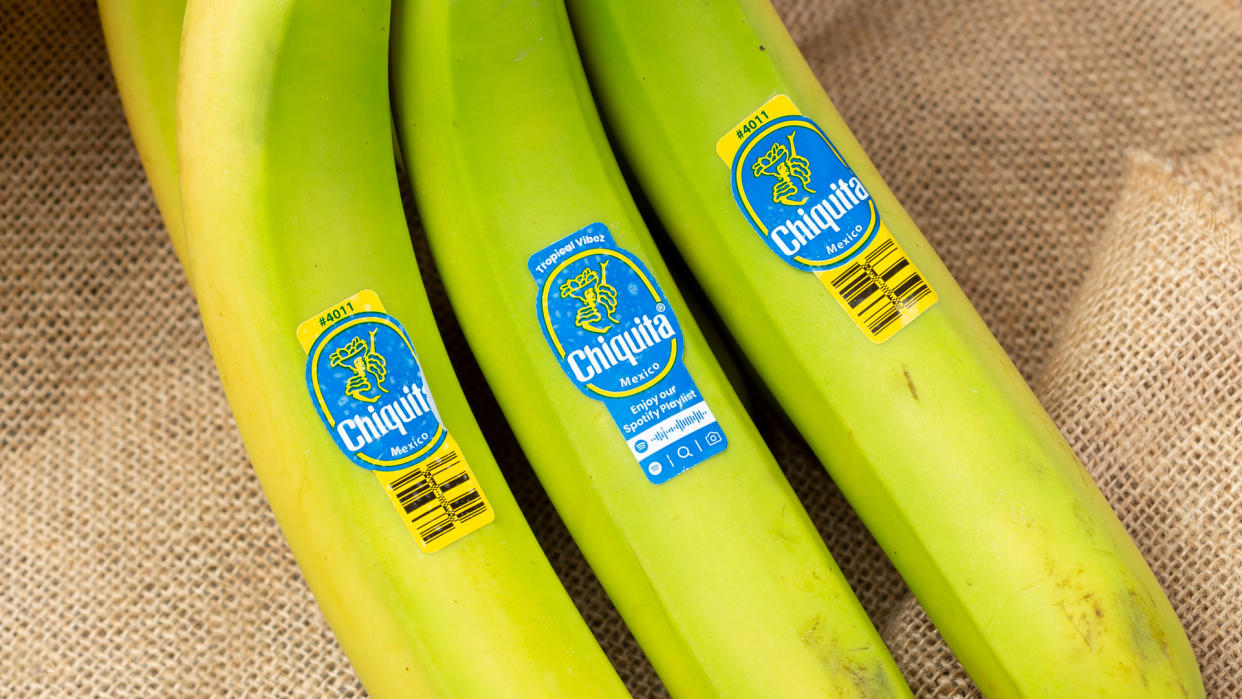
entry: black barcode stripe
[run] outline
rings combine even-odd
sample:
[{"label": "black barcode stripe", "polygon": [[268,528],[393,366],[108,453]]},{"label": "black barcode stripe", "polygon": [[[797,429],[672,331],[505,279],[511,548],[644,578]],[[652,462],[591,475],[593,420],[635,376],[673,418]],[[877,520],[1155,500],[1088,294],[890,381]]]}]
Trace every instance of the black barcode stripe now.
[{"label": "black barcode stripe", "polygon": [[412,523],[418,523],[419,521],[431,516],[439,517],[444,515],[442,508],[433,508],[429,509],[426,509],[420,513],[412,517],[410,521]]},{"label": "black barcode stripe", "polygon": [[903,257],[896,261],[881,277],[886,282],[891,281],[896,274],[909,266],[909,261]]},{"label": "black barcode stripe", "polygon": [[424,487],[425,493],[414,500],[406,501],[401,501],[404,510],[407,514],[411,513],[428,504],[436,500],[435,494],[428,485]]},{"label": "black barcode stripe", "polygon": [[847,283],[837,287],[842,295],[856,305],[858,301],[871,294],[866,290],[871,281],[862,266],[855,262],[850,268],[850,274],[853,278]]},{"label": "black barcode stripe", "polygon": [[931,288],[925,283],[911,295],[910,300],[912,303],[920,301],[931,293]]},{"label": "black barcode stripe", "polygon": [[920,276],[916,274],[908,278],[893,290],[894,295],[898,297],[898,299],[903,299],[913,286],[922,282],[922,280]]},{"label": "black barcode stripe", "polygon": [[422,476],[418,470],[414,470],[389,484],[390,489],[397,490],[403,487],[411,481]]},{"label": "black barcode stripe", "polygon": [[855,315],[860,318],[865,318],[870,316],[882,309],[882,304],[887,303],[887,298],[881,294],[877,294],[869,298],[871,302],[861,309],[857,310]]},{"label": "black barcode stripe", "polygon": [[425,542],[429,543],[449,532],[455,529],[455,523],[446,515],[442,515],[442,517],[426,527],[420,529],[420,536]]},{"label": "black barcode stripe", "polygon": [[869,328],[873,334],[878,334],[895,320],[900,317],[900,313],[894,309],[890,310],[878,320],[869,325]]},{"label": "black barcode stripe", "polygon": [[455,512],[459,512],[471,503],[479,499],[479,495],[477,490],[471,489],[465,493],[451,500],[449,504],[451,509]]},{"label": "black barcode stripe", "polygon": [[832,285],[839,290],[841,290],[846,280],[854,275],[859,268],[858,262],[854,262],[845,268],[842,273],[833,279]]},{"label": "black barcode stripe", "polygon": [[470,478],[469,474],[463,470],[462,472],[444,482],[440,487],[443,492],[448,492],[461,485],[469,482]]},{"label": "black barcode stripe", "polygon": [[481,500],[462,509],[458,514],[458,521],[463,522],[467,521],[487,511],[486,503]]},{"label": "black barcode stripe", "polygon": [[396,494],[398,500],[404,504],[407,504],[412,501],[420,498],[430,491],[431,486],[429,482],[424,478],[424,474],[418,473],[419,477],[423,479],[415,483],[405,490]]},{"label": "black barcode stripe", "polygon": [[888,255],[895,245],[892,240],[885,240],[873,250],[868,252],[865,256],[868,262],[873,264]]},{"label": "black barcode stripe", "polygon": [[865,286],[856,291],[850,302],[851,308],[857,308],[858,305],[869,299],[879,291],[879,287],[864,272],[859,272],[863,282],[867,282]]}]

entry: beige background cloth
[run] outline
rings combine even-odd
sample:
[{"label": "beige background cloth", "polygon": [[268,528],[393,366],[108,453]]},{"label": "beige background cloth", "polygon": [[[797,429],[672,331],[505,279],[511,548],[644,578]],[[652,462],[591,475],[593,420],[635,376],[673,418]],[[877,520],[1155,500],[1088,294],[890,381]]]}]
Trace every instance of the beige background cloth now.
[{"label": "beige background cloth", "polygon": [[[1069,438],[1146,555],[1188,629],[1212,697],[1242,697],[1242,7],[1236,0],[1050,0],[1034,3],[1005,0],[782,0],[777,6],[844,116]],[[0,693],[6,696],[276,694],[353,696],[363,693],[301,579],[249,467],[220,388],[193,304],[154,207],[116,97],[92,2],[3,0],[0,17]],[[895,573],[801,441],[761,406],[755,417],[919,696],[970,696],[975,692]],[[543,496],[478,375],[435,281],[430,286],[470,397],[519,498],[554,565],[631,689],[641,697],[663,691]]]}]

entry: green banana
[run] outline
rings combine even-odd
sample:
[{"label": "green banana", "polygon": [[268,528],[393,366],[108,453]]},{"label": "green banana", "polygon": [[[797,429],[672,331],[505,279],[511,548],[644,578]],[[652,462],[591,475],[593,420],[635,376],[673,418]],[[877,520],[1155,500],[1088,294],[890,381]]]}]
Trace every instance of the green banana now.
[{"label": "green banana", "polygon": [[[417,272],[396,180],[387,85],[389,2],[191,0],[185,19],[178,103],[180,176],[186,251],[204,324],[233,412],[262,486],[314,595],[366,688],[373,696],[625,696],[624,688],[554,574],[506,487],[455,379]],[[394,376],[418,378],[419,361],[448,431],[440,450],[456,440],[495,519],[435,553],[424,553],[376,478],[352,462],[370,447],[346,455],[325,425],[341,405],[360,414],[335,423],[344,443],[368,434],[405,434],[406,412],[428,426],[427,397],[419,385],[366,417],[366,404],[381,393],[399,394]],[[430,548],[454,522],[465,531],[487,518],[458,505],[462,491],[477,508],[479,490],[467,479],[435,480],[440,463],[415,468],[410,493],[390,496],[438,516],[436,527],[417,529]],[[362,332],[321,364],[325,343],[360,325]]]},{"label": "green banana", "polygon": [[187,0],[98,0],[97,4],[110,61],[130,129],[176,255],[184,268],[186,264],[177,179],[176,104],[177,71],[182,21]]},{"label": "green banana", "polygon": [[[1185,633],[1150,569],[1099,491],[1011,363],[848,130],[768,2],[761,0],[569,0],[570,15],[601,109],[653,207],[741,347],[894,563],[979,687],[989,696],[1203,696],[1203,683]],[[852,232],[874,232],[876,244],[841,266],[830,266],[830,246],[852,244]],[[911,274],[906,291],[882,278],[847,288],[853,274],[873,274]],[[886,312],[872,324],[854,320],[859,298]],[[879,263],[894,247],[881,242],[886,228],[908,259]],[[836,226],[855,206],[862,215],[856,229]],[[843,173],[837,183],[814,179],[819,171]],[[819,270],[817,279],[793,263]]]},{"label": "green banana", "polygon": [[[711,354],[667,272],[622,179],[591,99],[561,2],[512,3],[498,0],[447,3],[415,0],[396,4],[393,50],[393,93],[398,131],[419,208],[442,278],[473,350],[522,447],[570,531],[673,696],[909,696],[904,680]],[[556,283],[535,284],[535,253],[586,226],[593,245],[610,232],[618,248],[575,276],[567,272],[557,301],[589,341],[617,346],[629,319],[627,294],[659,298],[657,322],[667,300],[683,331],[671,341],[684,340],[684,365],[728,441],[724,451],[662,483],[642,473],[663,474],[644,457],[635,457],[605,404],[587,397],[563,372],[550,346],[561,330],[541,331],[535,298],[556,292]],[[653,379],[654,391],[672,385],[669,377]],[[628,287],[623,265],[637,269]],[[679,371],[670,359],[663,372]]]}]

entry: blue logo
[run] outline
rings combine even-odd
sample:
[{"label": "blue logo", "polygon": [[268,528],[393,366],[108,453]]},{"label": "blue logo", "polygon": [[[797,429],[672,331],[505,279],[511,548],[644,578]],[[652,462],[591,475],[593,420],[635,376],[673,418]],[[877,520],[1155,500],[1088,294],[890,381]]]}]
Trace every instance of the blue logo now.
[{"label": "blue logo", "polygon": [[566,257],[549,270],[540,288],[538,309],[541,325],[564,370],[581,390],[594,398],[620,398],[635,395],[655,385],[666,376],[681,356],[682,343],[678,324],[650,273],[639,260],[625,251],[603,245],[584,249]]},{"label": "blue logo", "polygon": [[879,216],[871,196],[837,150],[815,123],[802,115],[775,118],[751,133],[737,150],[732,167],[733,192],[739,207],[770,248],[789,264],[799,269],[813,271],[837,267],[861,252],[874,238],[879,227]]},{"label": "blue logo", "polygon": [[650,481],[661,483],[726,448],[727,440],[681,361],[685,342],[674,312],[649,269],[635,256],[617,246],[604,224],[595,223],[533,254],[528,266],[538,285],[536,312],[545,337],[564,372],[587,397],[603,401]]},{"label": "blue logo", "polygon": [[352,315],[330,327],[317,338],[307,354],[306,381],[316,410],[340,449],[359,465],[370,470],[390,471],[399,469],[432,453],[445,440],[446,432],[441,423],[414,349],[405,330],[396,319],[384,313],[365,312]]}]

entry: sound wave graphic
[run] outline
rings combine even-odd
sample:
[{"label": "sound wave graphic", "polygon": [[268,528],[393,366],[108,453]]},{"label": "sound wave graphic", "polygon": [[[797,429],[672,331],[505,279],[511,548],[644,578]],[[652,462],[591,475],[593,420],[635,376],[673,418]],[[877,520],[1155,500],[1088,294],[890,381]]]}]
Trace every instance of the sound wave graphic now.
[{"label": "sound wave graphic", "polygon": [[683,417],[679,417],[671,425],[657,429],[650,434],[651,441],[662,442],[685,434],[687,428],[711,421],[711,415],[704,409],[698,409]]}]

